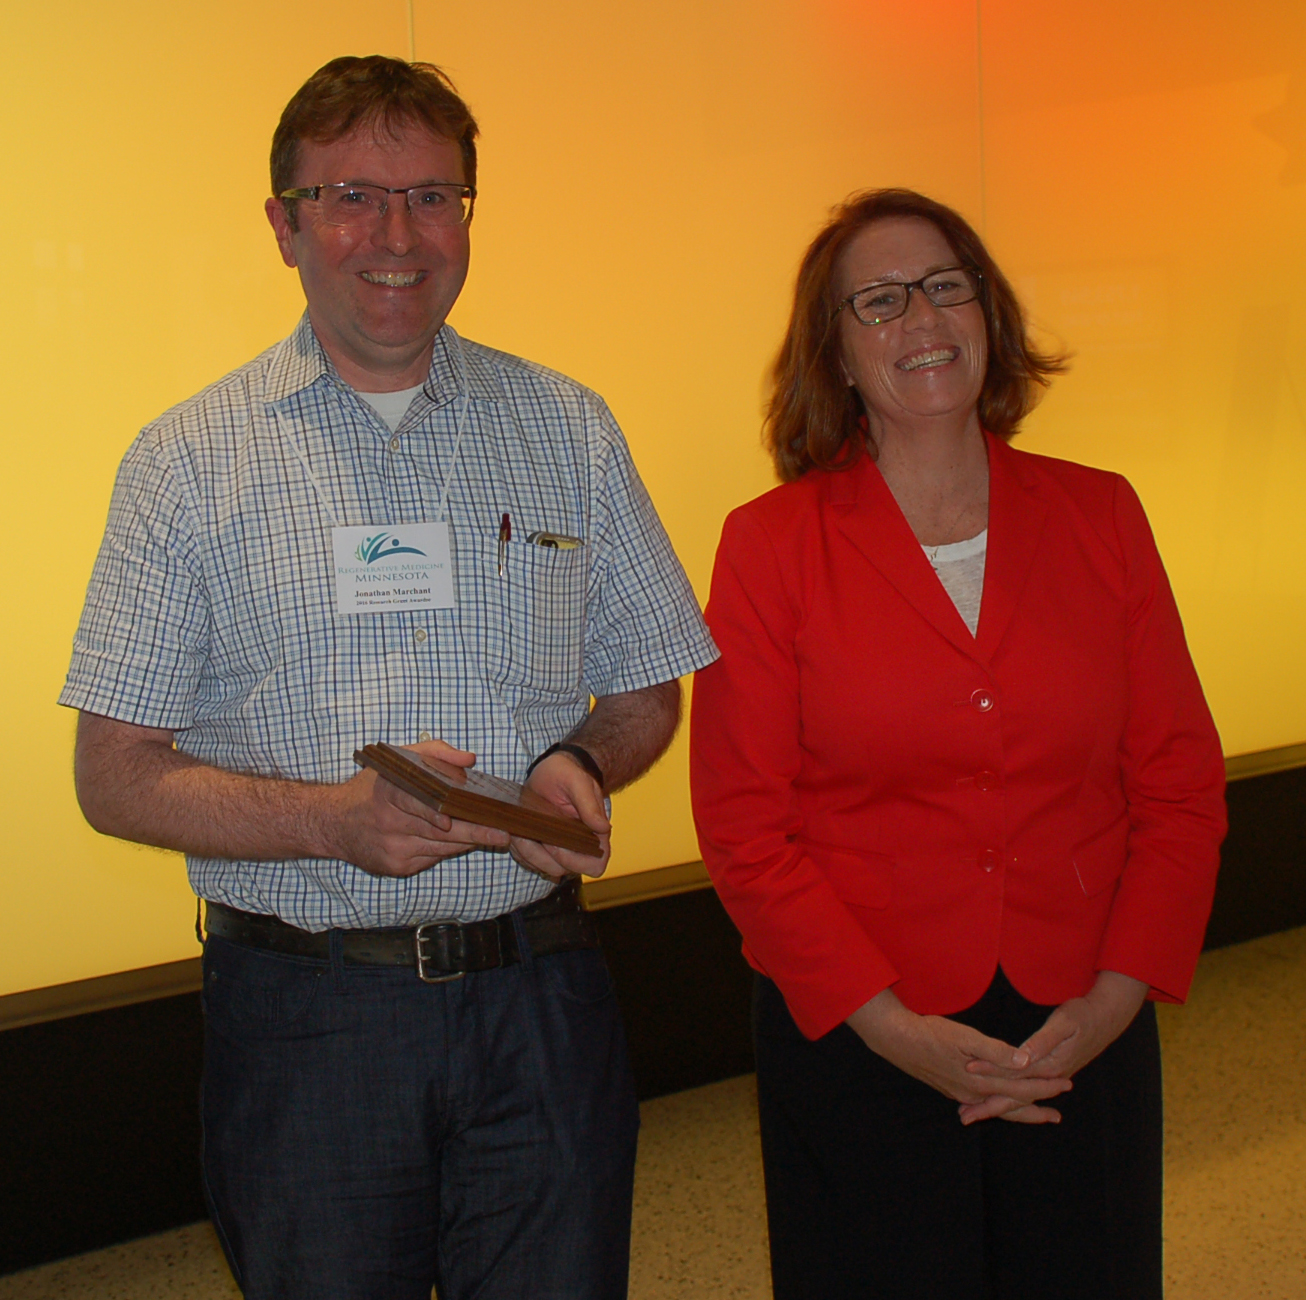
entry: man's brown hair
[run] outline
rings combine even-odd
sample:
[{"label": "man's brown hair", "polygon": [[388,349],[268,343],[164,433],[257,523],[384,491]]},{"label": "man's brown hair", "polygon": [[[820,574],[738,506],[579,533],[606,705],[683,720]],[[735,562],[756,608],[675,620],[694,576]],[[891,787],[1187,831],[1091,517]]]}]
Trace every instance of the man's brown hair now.
[{"label": "man's brown hair", "polygon": [[955,210],[908,189],[881,189],[855,193],[838,206],[807,250],[798,273],[790,322],[772,369],[764,437],[781,481],[791,481],[813,468],[832,469],[850,465],[863,445],[873,445],[865,431],[863,404],[856,390],[848,385],[840,364],[834,281],[835,267],[844,248],[867,225],[888,218],[919,218],[931,222],[943,236],[960,264],[981,272],[980,301],[986,325],[988,361],[977,409],[981,427],[1002,438],[1012,437],[1054,375],[1066,370],[1066,356],[1037,351],[1030,341],[1022,309],[1011,286],[972,227]]},{"label": "man's brown hair", "polygon": [[[362,57],[347,56],[334,59],[313,73],[286,105],[273,137],[271,155],[271,183],[274,196],[294,186],[302,139],[326,144],[345,137],[362,125],[392,135],[415,123],[458,144],[462,153],[465,184],[475,188],[477,163],[476,140],[479,127],[448,76],[435,65],[374,55]],[[287,215],[295,227],[294,200],[287,202]],[[310,183],[335,178],[311,178]]]}]

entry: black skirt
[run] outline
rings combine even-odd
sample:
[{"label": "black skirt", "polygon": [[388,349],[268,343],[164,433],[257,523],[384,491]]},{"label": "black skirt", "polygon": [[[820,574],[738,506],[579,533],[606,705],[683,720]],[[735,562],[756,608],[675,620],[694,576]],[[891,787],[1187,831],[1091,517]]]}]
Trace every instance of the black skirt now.
[{"label": "black skirt", "polygon": [[[1162,1102],[1159,1046],[1154,1009],[1148,1002],[1118,1040],[1074,1076],[1074,1090],[1045,1103],[1062,1111],[1061,1124],[1027,1125],[994,1119],[962,1127],[955,1103],[871,1052],[846,1025],[812,1043],[798,1031],[775,984],[759,976],[753,997],[758,1090],[775,1300],[1159,1300],[1162,1295]],[[1052,1009],[1024,1000],[1000,971],[979,1003],[952,1018],[1017,1046],[1044,1022]]]}]

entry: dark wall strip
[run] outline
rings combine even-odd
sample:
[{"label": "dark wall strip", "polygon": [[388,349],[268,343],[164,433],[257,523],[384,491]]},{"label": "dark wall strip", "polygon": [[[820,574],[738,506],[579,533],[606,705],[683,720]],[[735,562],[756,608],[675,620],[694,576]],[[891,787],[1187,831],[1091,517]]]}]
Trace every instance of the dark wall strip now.
[{"label": "dark wall strip", "polygon": [[[197,1099],[201,1052],[198,995],[193,992],[4,1031],[0,1038],[0,1273],[193,1222],[205,1214],[199,1189]],[[748,1012],[751,977],[740,955],[738,936],[711,890],[699,890],[606,908],[596,914],[625,1017],[639,1095],[648,1098],[747,1072],[752,1066]],[[1229,787],[1231,828],[1207,942],[1213,948],[1306,924],[1306,767],[1245,778]]]},{"label": "dark wall strip", "polygon": [[[196,1221],[206,1215],[199,1182],[198,1096],[202,1043],[198,992],[7,1030],[0,1040],[0,1274]],[[611,908],[595,914],[621,1002],[641,1100],[747,1072],[753,1067],[747,1014],[752,979],[740,954],[738,935],[710,889]]]},{"label": "dark wall strip", "polygon": [[1223,852],[1212,915],[1207,930],[1205,948],[1218,948],[1273,933],[1306,925],[1306,766],[1231,782],[1227,794],[1230,828]]},{"label": "dark wall strip", "polygon": [[0,1245],[1,1273],[195,1221],[205,1215],[198,1177],[199,1128],[198,1097],[201,1056],[199,994],[191,993],[11,1030],[0,1036]]}]

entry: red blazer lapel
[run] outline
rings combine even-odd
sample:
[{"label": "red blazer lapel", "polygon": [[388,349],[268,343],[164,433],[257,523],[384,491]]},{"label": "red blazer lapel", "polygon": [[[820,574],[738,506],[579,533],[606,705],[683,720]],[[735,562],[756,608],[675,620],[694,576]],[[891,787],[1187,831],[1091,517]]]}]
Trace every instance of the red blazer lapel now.
[{"label": "red blazer lapel", "polygon": [[1033,489],[1022,481],[1016,458],[1004,441],[988,434],[990,479],[989,525],[980,618],[971,652],[988,664],[998,648],[1017,607],[1037,552],[1048,509]]},{"label": "red blazer lapel", "polygon": [[[834,525],[863,556],[936,631],[968,656],[976,656],[977,644],[939,580],[873,460],[864,453],[850,470],[825,473],[822,484]],[[987,572],[979,632],[983,633],[988,601]]]}]

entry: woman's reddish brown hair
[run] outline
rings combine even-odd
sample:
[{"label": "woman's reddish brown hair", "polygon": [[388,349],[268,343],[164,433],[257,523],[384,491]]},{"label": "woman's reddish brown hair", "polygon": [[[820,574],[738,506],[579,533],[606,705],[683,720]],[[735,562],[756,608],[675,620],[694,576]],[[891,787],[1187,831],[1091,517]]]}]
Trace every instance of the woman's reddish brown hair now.
[{"label": "woman's reddish brown hair", "polygon": [[869,438],[865,431],[863,404],[856,390],[848,385],[840,365],[834,278],[835,265],[848,242],[870,223],[889,218],[919,218],[931,222],[945,238],[960,264],[979,270],[982,280],[979,298],[987,327],[988,366],[977,406],[981,427],[1002,438],[1013,437],[1053,376],[1066,370],[1066,356],[1036,351],[1029,338],[1024,314],[1011,286],[969,223],[952,209],[908,189],[881,189],[856,193],[840,204],[807,250],[799,270],[789,325],[771,372],[772,389],[766,412],[764,438],[782,481],[792,481],[813,468],[836,469],[850,465]]}]

